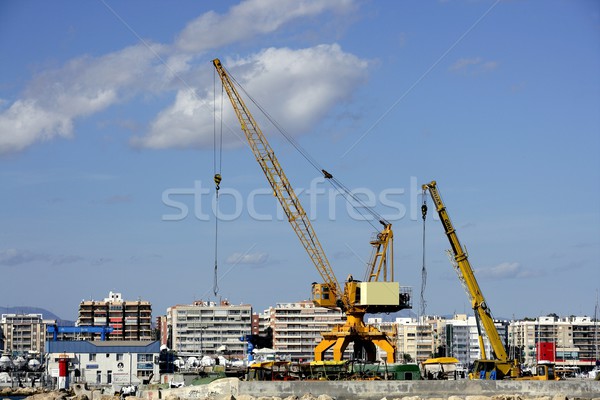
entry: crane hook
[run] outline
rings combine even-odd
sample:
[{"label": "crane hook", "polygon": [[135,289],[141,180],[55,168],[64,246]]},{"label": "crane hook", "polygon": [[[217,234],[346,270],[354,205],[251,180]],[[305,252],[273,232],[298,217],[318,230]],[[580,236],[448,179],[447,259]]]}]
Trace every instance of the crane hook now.
[{"label": "crane hook", "polygon": [[222,178],[220,174],[215,174],[214,179],[214,181],[216,185],[216,190],[218,191],[220,189],[220,185]]}]

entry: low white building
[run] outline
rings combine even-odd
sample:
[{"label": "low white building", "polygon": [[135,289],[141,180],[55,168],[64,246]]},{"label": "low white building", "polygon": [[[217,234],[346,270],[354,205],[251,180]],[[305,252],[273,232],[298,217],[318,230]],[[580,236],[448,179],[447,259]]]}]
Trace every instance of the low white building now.
[{"label": "low white building", "polygon": [[50,341],[46,343],[47,363],[47,371],[54,378],[58,378],[58,358],[69,358],[69,383],[84,382],[89,384],[110,385],[137,385],[145,382],[159,382],[159,371],[158,358],[160,351],[160,343],[156,341]]}]

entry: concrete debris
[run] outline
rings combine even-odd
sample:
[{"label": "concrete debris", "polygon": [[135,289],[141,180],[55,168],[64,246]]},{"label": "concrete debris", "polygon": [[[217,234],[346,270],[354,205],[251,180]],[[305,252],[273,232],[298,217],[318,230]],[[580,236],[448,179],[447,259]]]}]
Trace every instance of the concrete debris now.
[{"label": "concrete debris", "polygon": [[317,397],[317,400],[335,400],[334,398],[326,394],[322,394]]}]

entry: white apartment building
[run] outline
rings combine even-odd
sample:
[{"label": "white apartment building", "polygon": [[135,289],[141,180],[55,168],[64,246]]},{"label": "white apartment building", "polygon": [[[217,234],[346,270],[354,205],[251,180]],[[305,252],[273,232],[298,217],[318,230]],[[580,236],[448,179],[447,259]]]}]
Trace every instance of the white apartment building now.
[{"label": "white apartment building", "polygon": [[197,301],[190,305],[176,305],[167,309],[167,329],[169,333],[172,349],[182,356],[213,356],[219,353],[226,353],[233,358],[244,358],[246,350],[245,343],[241,338],[251,334],[252,320],[252,306],[247,304],[233,305],[225,300],[218,304],[214,302]]},{"label": "white apartment building", "polygon": [[[467,367],[476,360],[481,358],[481,353],[479,343],[478,332],[475,317],[462,314],[458,314],[451,319],[445,321],[444,338],[444,342],[447,351],[447,355],[456,358],[466,367]],[[489,355],[489,342],[485,336],[484,341],[487,355]]]},{"label": "white apartment building", "polygon": [[[420,363],[432,357],[438,345],[437,340],[437,333],[441,319],[438,317],[427,316],[419,319],[398,317],[393,321],[388,322],[382,321],[382,318],[368,318],[367,323],[373,325],[386,334],[394,341],[396,348],[396,362],[403,363],[403,362]],[[378,359],[385,359],[386,354],[380,349],[378,349]]]},{"label": "white apartment building", "polygon": [[[470,365],[476,360],[482,358],[481,348],[480,350],[476,318],[465,314],[455,314],[452,319],[445,320],[445,327],[443,331],[443,342],[448,356],[455,357],[466,367]],[[507,331],[508,321],[493,321],[502,343],[505,347],[508,353],[509,347],[507,344]],[[489,340],[482,327],[484,346],[487,358],[493,357],[493,351]]]},{"label": "white apartment building", "polygon": [[[397,361],[402,361],[404,360],[412,362],[416,362],[417,358],[417,346],[418,348],[417,342],[422,341],[424,332],[428,331],[428,329],[419,329],[419,325],[415,319],[411,318],[396,318],[395,323],[397,327],[396,345]],[[432,339],[430,334],[428,338]]]},{"label": "white apartment building", "polygon": [[596,360],[600,359],[600,324],[587,316],[581,317],[573,316],[560,318],[555,316],[541,316],[533,320],[513,321],[509,327],[509,335],[510,343],[520,348],[524,365],[534,365],[538,359],[537,351],[537,343],[552,343],[555,349],[555,360],[558,365],[579,367],[583,370],[593,368]]},{"label": "white apartment building", "polygon": [[[314,348],[322,339],[320,332],[330,331],[334,326],[345,323],[345,315],[338,309],[331,309],[315,306],[312,301],[302,301],[293,303],[277,303],[275,307],[271,307],[262,314],[261,320],[273,329],[273,348],[279,356],[288,357],[294,361],[309,361],[314,359]],[[345,352],[351,355],[352,345]],[[332,357],[332,351],[327,351],[326,356]],[[265,330],[261,328],[261,332]]]},{"label": "white apartment building", "polygon": [[2,353],[14,356],[33,355],[37,354],[40,355],[44,353],[44,343],[46,339],[46,334],[47,326],[56,324],[56,320],[43,320],[42,314],[2,314],[0,322],[0,332],[4,337]]}]

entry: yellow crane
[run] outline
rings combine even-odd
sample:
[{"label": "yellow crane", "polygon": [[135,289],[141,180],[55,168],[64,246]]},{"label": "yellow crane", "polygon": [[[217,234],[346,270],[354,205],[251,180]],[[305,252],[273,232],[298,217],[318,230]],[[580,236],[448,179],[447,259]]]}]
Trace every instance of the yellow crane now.
[{"label": "yellow crane", "polygon": [[[376,361],[376,345],[385,351],[387,362],[395,362],[395,345],[385,334],[375,327],[364,323],[364,317],[366,313],[393,312],[410,307],[410,288],[400,288],[398,282],[393,281],[393,234],[390,223],[381,220],[384,228],[371,243],[373,247],[373,255],[367,269],[367,274],[364,282],[349,278],[345,283],[342,291],[313,227],[271,147],[237,90],[231,77],[219,60],[215,59],[213,63],[231,103],[251,149],[283,209],[289,222],[324,282],[312,284],[313,301],[316,305],[329,308],[339,307],[346,315],[345,325],[335,327],[332,331],[322,333],[323,339],[314,350],[315,361],[323,361],[325,352],[333,346],[333,361],[341,361],[345,350],[350,343],[354,343],[354,351],[364,350],[368,361]],[[334,177],[323,169],[322,174],[329,180]]]},{"label": "yellow crane", "polygon": [[[427,184],[422,185],[424,200],[426,192],[430,193],[450,244],[456,267],[469,295],[476,319],[479,338],[479,344],[482,356],[481,360],[476,360],[473,371],[473,379],[488,378],[502,379],[506,377],[517,378],[520,374],[518,363],[510,358],[496,328],[492,315],[483,295],[470,264],[467,253],[462,247],[437,187],[437,183],[433,181]],[[481,325],[485,331],[494,354],[494,358],[490,359],[486,356]],[[424,204],[423,215],[427,212],[425,202]]]}]

